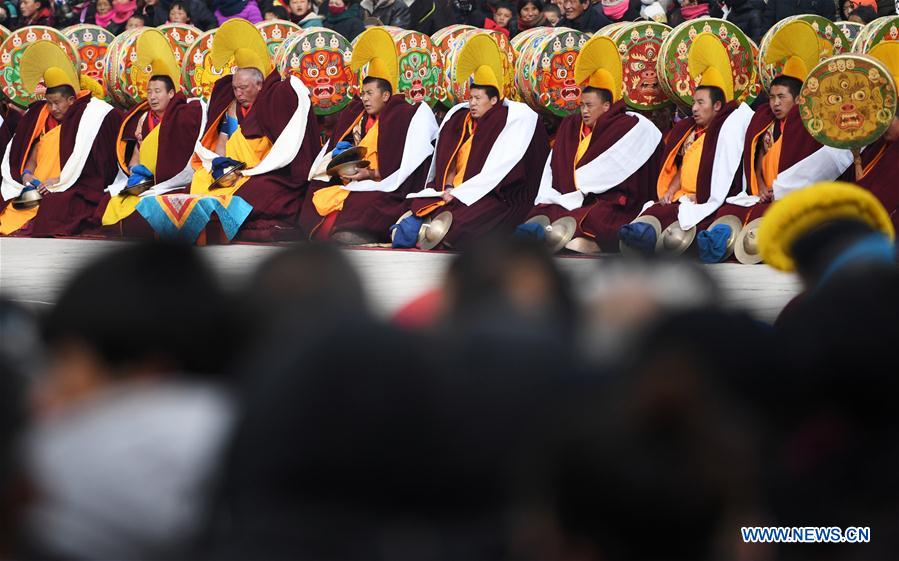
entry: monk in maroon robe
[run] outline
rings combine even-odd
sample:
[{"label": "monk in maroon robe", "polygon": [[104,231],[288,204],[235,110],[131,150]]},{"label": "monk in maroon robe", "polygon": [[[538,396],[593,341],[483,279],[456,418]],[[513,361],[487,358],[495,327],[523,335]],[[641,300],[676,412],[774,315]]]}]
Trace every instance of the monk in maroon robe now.
[{"label": "monk in maroon robe", "polygon": [[884,134],[875,142],[864,149],[861,154],[861,174],[858,173],[855,166],[850,166],[841,179],[855,183],[871,191],[881,202],[889,214],[896,230],[899,231],[899,117],[894,117],[890,126]]},{"label": "monk in maroon robe", "polygon": [[[116,172],[114,142],[121,120],[121,114],[106,103],[91,96],[88,91],[75,92],[70,85],[49,88],[46,93],[47,101],[42,100],[32,103],[19,123],[3,160],[3,200],[0,204],[0,217],[14,210],[10,204],[35,177],[26,167],[44,135],[53,132],[54,141],[58,141],[58,164],[63,173],[42,187],[42,199],[35,215],[13,231],[11,235],[41,237],[88,235],[101,235],[101,229],[96,212],[105,188],[114,180]],[[83,126],[89,131],[81,145],[76,145],[76,135]],[[36,178],[42,182],[48,182],[51,178]],[[1,219],[5,227],[9,215]],[[73,165],[66,166],[73,157]]]},{"label": "monk in maroon robe", "polygon": [[356,98],[340,113],[331,136],[313,166],[313,173],[317,173],[328,164],[338,143],[369,148],[366,158],[372,163],[352,177],[312,181],[301,212],[301,228],[311,239],[330,239],[349,244],[388,242],[388,229],[408,206],[405,196],[425,185],[433,151],[432,142],[437,130],[437,123],[430,108],[425,104],[408,104],[402,95],[393,95],[388,81],[374,77],[367,77],[362,85],[367,104]]},{"label": "monk in maroon robe", "polygon": [[[659,171],[662,135],[653,123],[641,115],[628,111],[623,99],[613,103],[608,90],[589,87],[582,92],[582,112],[565,117],[559,126],[551,154],[544,171],[535,205],[528,218],[544,215],[552,222],[568,215],[577,221],[577,229],[567,248],[589,253],[618,251],[618,230],[637,216],[645,202],[652,199]],[[593,241],[590,248],[578,240]]]}]

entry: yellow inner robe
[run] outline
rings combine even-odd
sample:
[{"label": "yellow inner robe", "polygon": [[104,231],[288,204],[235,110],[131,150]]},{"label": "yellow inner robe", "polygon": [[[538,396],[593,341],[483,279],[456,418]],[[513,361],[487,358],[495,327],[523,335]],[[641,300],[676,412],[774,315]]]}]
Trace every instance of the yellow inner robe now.
[{"label": "yellow inner robe", "polygon": [[[33,175],[42,182],[52,178],[58,178],[61,172],[60,153],[60,139],[61,127],[58,125],[42,134],[36,144],[32,148],[35,152],[36,164]],[[15,232],[23,227],[38,214],[39,206],[24,210],[15,209],[10,201],[0,216],[0,235],[8,235]],[[45,106],[45,113],[39,117],[37,129],[43,129],[48,113]],[[21,163],[24,169],[25,162]]]},{"label": "yellow inner robe", "polygon": [[[226,143],[226,152],[225,156],[241,162],[245,162],[248,169],[256,166],[262,161],[272,148],[272,144],[266,136],[255,139],[246,139],[239,126]],[[205,167],[200,167],[195,173],[191,184],[190,193],[195,195],[210,194],[218,196],[224,196],[227,202],[250,177],[241,176],[233,186],[211,190],[209,188],[214,180],[210,171],[206,170]]]},{"label": "yellow inner robe", "polygon": [[[111,198],[104,213],[101,225],[106,226],[115,224],[131,215],[142,198],[138,195],[131,195],[122,193]],[[156,125],[139,145],[139,163],[149,169],[155,177],[158,157],[159,139],[159,131],[162,125]]]},{"label": "yellow inner robe", "polygon": [[[345,201],[351,192],[339,185],[318,189],[313,195],[313,203],[319,215],[324,217],[333,212],[338,212],[342,210]],[[370,162],[369,169],[378,170],[378,155],[377,148],[380,120],[376,120],[375,124],[364,135],[358,142],[358,146],[367,148],[365,159]],[[361,121],[362,116],[354,123],[355,127]]]},{"label": "yellow inner robe", "polygon": [[[463,135],[459,140],[450,163],[445,171],[441,185],[438,186],[439,190],[443,191],[447,183],[447,178],[450,169],[455,169],[455,175],[451,183],[454,187],[458,187],[464,181],[469,158],[473,141],[474,129],[472,118],[469,113],[465,118]],[[447,203],[443,200],[439,200],[426,206],[416,212],[416,216],[423,217],[433,212]]]},{"label": "yellow inner robe", "polygon": [[[592,128],[589,132],[585,132],[585,128],[583,122],[581,122],[579,134],[580,139],[574,160],[572,165],[575,170],[578,164],[585,154],[590,144],[592,137]],[[576,173],[573,173],[575,184],[577,180]],[[576,184],[575,186],[576,190],[578,188]]]},{"label": "yellow inner robe", "polygon": [[[680,169],[680,186],[672,198],[672,203],[687,195],[695,198],[698,180],[698,174],[701,161],[702,149],[706,135],[702,134],[697,138],[683,151]],[[674,160],[676,155],[680,152],[685,141],[691,135],[686,135],[679,144],[669,155],[662,169],[657,185],[658,195],[660,199],[666,194],[678,170]]]}]

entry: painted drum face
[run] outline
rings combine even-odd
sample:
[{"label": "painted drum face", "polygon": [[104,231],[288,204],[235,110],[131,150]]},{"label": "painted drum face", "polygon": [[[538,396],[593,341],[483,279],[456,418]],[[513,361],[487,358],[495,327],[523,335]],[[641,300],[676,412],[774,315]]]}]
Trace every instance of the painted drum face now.
[{"label": "painted drum face", "polygon": [[760,82],[767,92],[771,86],[771,82],[783,71],[783,63],[769,64],[764,62],[763,58],[775,33],[788,23],[798,20],[808,22],[817,34],[821,48],[819,55],[820,60],[849,51],[851,43],[838,25],[820,16],[805,14],[786,18],[776,23],[763,37],[759,49],[758,66]]},{"label": "painted drum face", "polygon": [[188,97],[198,97],[208,101],[216,81],[223,76],[230,75],[233,70],[233,60],[229,60],[222,68],[217,67],[212,64],[211,53],[215,29],[202,33],[192,45],[186,51],[182,66],[182,80]]},{"label": "painted drum face", "polygon": [[522,100],[538,111],[563,117],[577,110],[580,100],[581,89],[574,78],[574,65],[581,47],[586,43],[588,35],[568,28],[555,28],[549,32],[536,36],[527,44],[516,62],[515,84],[520,88]]},{"label": "painted drum face", "polygon": [[625,102],[631,107],[642,110],[654,110],[669,104],[670,100],[661,87],[657,71],[657,63],[663,40],[667,37],[671,30],[669,26],[659,23],[645,22],[627,26],[617,36],[616,43],[623,62],[623,81]]},{"label": "painted drum face", "polygon": [[187,50],[196,40],[202,32],[198,28],[187,24],[170,23],[157,27],[166,37],[172,46],[176,62],[179,66],[183,65],[183,61]]},{"label": "painted drum face", "polygon": [[814,68],[805,82],[798,100],[800,116],[806,128],[815,139],[825,145],[840,148],[860,148],[877,140],[888,128],[896,112],[896,85],[888,71],[879,61],[866,55],[844,54],[827,59]]},{"label": "painted drum face", "polygon": [[114,101],[106,85],[104,75],[107,49],[115,38],[114,34],[99,26],[91,24],[77,24],[64,29],[63,33],[75,47],[78,52],[80,60],[80,74],[88,76],[99,82],[106,93],[104,99],[108,102]]},{"label": "painted drum face", "polygon": [[721,41],[730,57],[734,87],[735,99],[747,103],[752,103],[761,91],[756,62],[753,52],[753,44],[739,28],[728,21],[712,18],[701,18],[682,23],[673,29],[663,41],[657,67],[661,87],[668,97],[684,109],[689,109],[693,104],[692,94],[698,82],[696,77],[691,77],[687,68],[689,47],[696,36],[704,32],[715,34]]},{"label": "painted drum face", "polygon": [[866,53],[875,45],[882,41],[895,41],[899,40],[899,15],[891,15],[878,18],[866,25],[860,30],[853,43],[852,51],[859,53]]},{"label": "painted drum face", "polygon": [[349,67],[352,53],[350,43],[341,35],[331,30],[320,27],[313,27],[291,34],[282,45],[275,58],[275,66],[282,76],[292,75],[298,77],[309,89],[314,112],[322,116],[336,113],[348,105],[356,88],[356,79]]},{"label": "painted drum face", "polygon": [[849,45],[852,45],[865,25],[856,22],[842,21],[839,22],[835,22],[835,24],[847,39],[849,41]]},{"label": "painted drum face", "polygon": [[502,90],[502,95],[507,98],[515,99],[515,75],[513,67],[515,55],[511,44],[503,33],[480,29],[467,29],[457,34],[453,38],[448,40],[448,44],[443,53],[443,74],[444,84],[448,91],[443,102],[447,107],[468,100],[469,94],[469,82],[464,82],[458,85],[456,69],[458,57],[467,41],[472,37],[479,34],[488,33],[497,43],[503,56],[502,61],[504,77]]},{"label": "painted drum face", "polygon": [[40,85],[36,92],[26,92],[21,83],[19,72],[20,59],[28,45],[39,40],[46,40],[55,43],[61,47],[71,59],[77,68],[81,67],[80,57],[76,48],[61,31],[46,26],[29,26],[10,33],[0,46],[0,90],[4,96],[17,106],[24,108],[33,102],[42,99],[44,88]]},{"label": "painted drum face", "polygon": [[0,26],[0,43],[2,43],[10,34],[11,33],[9,29],[1,25]]},{"label": "painted drum face", "polygon": [[126,31],[119,35],[111,42],[107,51],[106,62],[104,73],[109,94],[115,104],[123,108],[128,109],[140,103],[146,99],[146,85],[152,74],[152,69],[148,67],[141,67],[136,64],[137,58],[137,42],[145,27]]},{"label": "painted drum face", "polygon": [[[442,96],[439,87],[441,76],[440,58],[430,37],[422,33],[391,26],[384,26],[394,39],[398,61],[399,76],[398,77],[397,92],[403,94],[407,102],[412,103],[424,102],[433,107],[439,101],[438,94]],[[361,78],[368,70],[364,66],[356,77],[357,83],[361,84]],[[350,44],[354,50],[358,41],[358,37]]]},{"label": "painted drum face", "polygon": [[255,25],[260,31],[268,49],[270,57],[274,58],[278,50],[291,33],[303,31],[300,26],[288,21],[280,20],[270,20],[261,22]]}]

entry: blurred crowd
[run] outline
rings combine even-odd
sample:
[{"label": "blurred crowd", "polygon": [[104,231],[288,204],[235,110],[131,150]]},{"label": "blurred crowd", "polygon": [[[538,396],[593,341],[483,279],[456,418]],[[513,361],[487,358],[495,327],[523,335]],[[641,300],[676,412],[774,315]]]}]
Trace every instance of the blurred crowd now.
[{"label": "blurred crowd", "polygon": [[272,19],[289,20],[304,27],[325,26],[352,40],[368,26],[385,25],[410,29],[429,34],[449,25],[463,23],[487,29],[495,29],[512,36],[529,28],[563,26],[586,32],[593,32],[611,23],[645,18],[666,21],[671,26],[702,16],[724,17],[737,25],[758,44],[763,34],[776,22],[796,14],[816,14],[834,21],[846,20],[867,23],[880,16],[897,14],[896,0],[721,0],[373,0],[19,0],[0,0],[0,24],[12,30],[29,25],[42,25],[61,28],[80,23],[96,24],[116,34],[126,29],[175,23],[191,24],[203,30],[212,29],[233,18],[244,18],[254,23]]},{"label": "blurred crowd", "polygon": [[[375,314],[347,254],[325,244],[284,248],[264,262],[242,285],[225,287],[196,248],[158,244],[118,246],[73,276],[50,310],[32,310],[4,301],[0,313],[0,558],[39,559],[757,559],[872,560],[893,558],[899,549],[899,419],[895,407],[895,342],[899,340],[899,273],[894,264],[858,261],[833,273],[829,263],[855,231],[840,223],[795,256],[805,289],[772,327],[724,304],[719,287],[703,271],[685,262],[602,260],[588,282],[575,284],[541,246],[520,240],[493,239],[455,257],[440,287],[386,320]],[[871,544],[743,544],[740,526],[871,526]]]}]

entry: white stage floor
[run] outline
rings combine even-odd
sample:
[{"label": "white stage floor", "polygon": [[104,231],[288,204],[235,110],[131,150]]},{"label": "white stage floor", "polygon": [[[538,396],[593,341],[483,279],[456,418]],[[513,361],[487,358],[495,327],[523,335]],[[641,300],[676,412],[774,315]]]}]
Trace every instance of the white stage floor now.
[{"label": "white stage floor", "polygon": [[[0,293],[7,297],[33,305],[52,304],[69,276],[92,257],[124,242],[91,240],[0,238]],[[446,268],[453,258],[453,254],[373,249],[351,249],[346,252],[360,272],[372,303],[380,313],[388,314],[423,292],[438,286]],[[764,265],[749,266],[728,263],[708,266],[707,271],[719,282],[729,306],[746,309],[759,320],[772,321],[783,307],[800,289],[796,276],[778,272]],[[235,245],[206,247],[200,250],[220,273],[225,283],[239,283],[261,261],[280,248],[274,246]],[[559,257],[558,264],[577,281],[588,277],[605,263],[619,256],[597,258]]]}]

